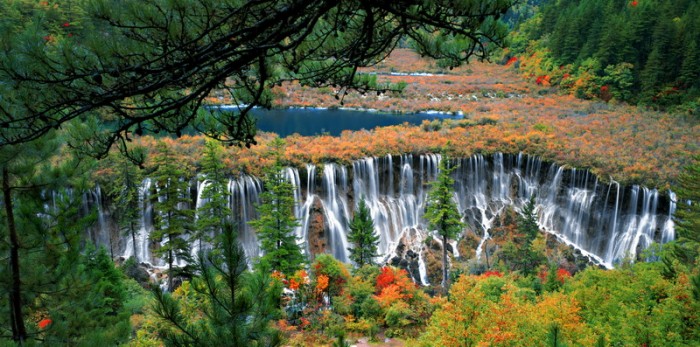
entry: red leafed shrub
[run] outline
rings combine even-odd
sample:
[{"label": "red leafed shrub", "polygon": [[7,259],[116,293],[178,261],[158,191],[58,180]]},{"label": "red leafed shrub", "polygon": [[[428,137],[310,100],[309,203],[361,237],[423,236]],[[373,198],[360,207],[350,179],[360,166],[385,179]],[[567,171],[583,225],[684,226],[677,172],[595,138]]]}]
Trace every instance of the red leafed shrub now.
[{"label": "red leafed shrub", "polygon": [[53,322],[52,321],[52,320],[48,318],[45,318],[38,322],[38,324],[37,324],[40,329],[44,329]]},{"label": "red leafed shrub", "polygon": [[498,271],[492,270],[488,271],[487,271],[482,274],[481,277],[485,278],[492,277],[503,277],[503,274]]},{"label": "red leafed shrub", "polygon": [[376,282],[376,286],[377,292],[380,292],[394,282],[396,277],[394,272],[391,267],[386,266],[381,268],[381,273],[377,277]]},{"label": "red leafed shrub", "polygon": [[567,270],[563,268],[559,268],[557,271],[557,279],[559,282],[564,283],[566,279],[572,277],[571,273]]}]

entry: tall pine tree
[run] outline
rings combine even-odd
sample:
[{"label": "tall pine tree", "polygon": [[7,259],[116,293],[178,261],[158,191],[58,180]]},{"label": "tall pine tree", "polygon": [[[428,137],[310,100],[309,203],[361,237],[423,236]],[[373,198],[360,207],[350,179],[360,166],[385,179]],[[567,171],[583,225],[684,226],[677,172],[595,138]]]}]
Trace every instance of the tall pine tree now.
[{"label": "tall pine tree", "polygon": [[193,238],[198,241],[200,251],[202,251],[202,243],[211,241],[213,237],[221,233],[222,228],[229,223],[233,213],[228,203],[229,193],[227,186],[227,177],[224,164],[222,160],[222,150],[220,145],[215,140],[210,140],[206,142],[204,151],[201,162],[201,171],[202,177],[200,198],[205,202],[197,208],[197,214],[196,231]]},{"label": "tall pine tree", "polygon": [[699,265],[700,259],[700,156],[697,156],[693,164],[689,165],[679,176],[676,191],[679,203],[674,219],[676,224],[678,247],[674,247],[674,252],[677,258],[681,259],[683,263],[691,266],[695,266]]},{"label": "tall pine tree", "polygon": [[350,230],[347,236],[349,242],[354,246],[347,249],[350,253],[349,258],[359,267],[368,264],[374,264],[374,258],[378,257],[378,249],[379,235],[375,233],[373,221],[368,207],[363,196],[360,201],[351,221],[349,226]]},{"label": "tall pine tree", "polygon": [[115,208],[114,216],[123,234],[131,238],[134,251],[134,256],[137,262],[139,261],[136,249],[137,242],[136,237],[143,208],[140,206],[139,195],[143,178],[143,172],[127,158],[119,153],[114,153],[109,156],[115,171],[108,194],[113,197],[113,204]]},{"label": "tall pine tree", "polygon": [[187,193],[189,185],[188,175],[173,151],[165,142],[159,141],[156,147],[156,153],[153,159],[155,170],[152,176],[156,184],[156,192],[153,205],[155,214],[155,220],[154,231],[150,234],[151,239],[160,243],[154,252],[168,264],[168,289],[173,290],[173,279],[176,275],[174,267],[177,260],[189,262],[191,260],[189,243],[185,238],[191,235],[193,231],[194,211],[188,208],[190,201]]},{"label": "tall pine tree", "polygon": [[264,255],[259,259],[260,266],[287,274],[291,274],[300,269],[305,259],[297,242],[297,238],[294,232],[299,223],[294,214],[295,203],[294,198],[294,186],[284,177],[279,156],[284,144],[283,140],[276,138],[272,144],[277,158],[274,165],[266,170],[264,181],[264,191],[260,194],[261,203],[257,207],[259,218],[249,223],[256,231]]},{"label": "tall pine tree", "polygon": [[442,244],[442,271],[443,277],[442,284],[443,288],[449,288],[449,279],[447,266],[447,243],[449,239],[453,239],[461,233],[464,227],[454,196],[454,179],[450,176],[457,166],[449,167],[449,157],[444,155],[439,164],[439,173],[436,181],[431,183],[431,189],[428,194],[426,205],[425,217],[429,223],[429,227],[435,229],[441,238]]},{"label": "tall pine tree", "polygon": [[[154,311],[165,324],[159,325],[159,334],[166,346],[246,346],[273,347],[281,344],[279,333],[273,328],[269,322],[279,317],[279,299],[281,295],[281,285],[263,271],[248,272],[244,251],[236,239],[235,228],[228,222],[215,239],[215,247],[211,250],[201,253],[196,264],[198,276],[192,280],[192,291],[190,295],[177,298],[162,292],[156,288]],[[194,319],[181,312],[194,306],[201,314]]]}]

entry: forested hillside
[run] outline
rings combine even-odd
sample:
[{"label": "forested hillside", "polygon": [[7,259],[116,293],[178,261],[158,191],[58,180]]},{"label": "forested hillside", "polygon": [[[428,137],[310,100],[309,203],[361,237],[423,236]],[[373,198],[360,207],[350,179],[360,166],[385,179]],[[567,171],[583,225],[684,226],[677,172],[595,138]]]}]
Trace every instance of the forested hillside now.
[{"label": "forested hillside", "polygon": [[560,86],[583,98],[600,98],[607,101],[611,99],[660,107],[667,107],[685,104],[680,110],[687,112],[697,112],[700,89],[700,47],[700,3],[692,0],[665,1],[660,0],[581,0],[577,1],[546,1],[534,16],[517,27],[512,35],[512,44],[505,59],[517,66],[537,84]]}]

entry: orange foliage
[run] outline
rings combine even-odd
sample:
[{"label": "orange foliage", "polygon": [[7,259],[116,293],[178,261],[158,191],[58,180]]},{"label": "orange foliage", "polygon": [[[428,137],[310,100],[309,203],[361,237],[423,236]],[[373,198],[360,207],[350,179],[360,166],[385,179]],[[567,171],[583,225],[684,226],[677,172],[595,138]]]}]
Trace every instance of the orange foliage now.
[{"label": "orange foliage", "polygon": [[[465,345],[484,346],[535,346],[546,339],[552,325],[557,325],[561,330],[561,340],[566,343],[573,342],[577,345],[592,346],[595,337],[580,316],[580,307],[576,300],[561,293],[545,294],[533,302],[518,294],[519,290],[510,278],[504,278],[476,276],[462,276],[453,286],[450,291],[450,301],[445,303],[434,313],[426,332],[420,341],[420,346],[461,346]],[[501,285],[502,294],[497,298],[491,297],[488,293],[495,283]]]},{"label": "orange foliage", "polygon": [[[635,183],[667,189],[676,179],[681,168],[691,163],[693,156],[700,155],[700,124],[662,113],[629,106],[580,100],[570,95],[549,94],[544,97],[537,93],[539,87],[527,83],[510,68],[491,64],[475,63],[449,72],[441,71],[430,62],[404,50],[399,50],[373,71],[380,73],[395,71],[422,71],[442,74],[423,76],[405,76],[379,75],[380,82],[404,82],[408,84],[402,94],[385,93],[364,95],[350,91],[344,101],[346,107],[371,108],[389,112],[411,112],[434,110],[464,113],[464,120],[445,120],[439,130],[425,130],[421,127],[403,125],[379,128],[370,131],[344,132],[338,137],[324,136],[304,137],[296,135],[288,137],[284,155],[287,164],[298,167],[311,163],[317,164],[330,161],[344,163],[364,157],[407,153],[420,154],[436,151],[450,141],[454,156],[468,156],[478,153],[488,154],[496,152],[515,153],[521,152],[563,165],[589,169],[603,179],[611,178],[626,184]],[[256,136],[259,144],[248,149],[233,147],[227,148],[224,160],[232,175],[243,173],[259,175],[262,168],[274,162],[268,143],[277,135],[262,133]],[[304,106],[339,106],[331,88],[310,89],[291,82],[280,87],[277,107]],[[184,136],[176,140],[164,138],[180,154],[182,162],[194,171],[201,156],[203,138]],[[156,141],[149,137],[140,137],[134,143],[152,148]],[[563,66],[556,78],[568,81],[569,66]],[[535,71],[535,76],[545,76],[545,72]],[[543,58],[537,54],[529,60]],[[227,100],[214,98],[219,104]]]},{"label": "orange foliage", "polygon": [[386,308],[390,306],[394,303],[401,300],[405,300],[413,298],[417,287],[415,283],[410,279],[406,270],[386,266],[381,269],[381,273],[377,277],[376,283],[377,293],[375,297],[382,307]]},{"label": "orange foliage", "polygon": [[325,275],[319,275],[317,278],[316,293],[321,293],[325,292],[329,285],[329,277]]},{"label": "orange foliage", "polygon": [[489,270],[491,271],[487,271],[482,274],[481,277],[485,278],[492,277],[503,277],[503,275],[501,272],[493,270]]},{"label": "orange foliage", "polygon": [[571,273],[567,270],[563,268],[559,268],[557,271],[557,280],[562,283],[563,283],[568,279],[572,277]]},{"label": "orange foliage", "polygon": [[376,283],[376,287],[378,292],[380,292],[394,282],[395,278],[394,271],[391,267],[386,266],[381,268],[381,273],[377,276]]}]

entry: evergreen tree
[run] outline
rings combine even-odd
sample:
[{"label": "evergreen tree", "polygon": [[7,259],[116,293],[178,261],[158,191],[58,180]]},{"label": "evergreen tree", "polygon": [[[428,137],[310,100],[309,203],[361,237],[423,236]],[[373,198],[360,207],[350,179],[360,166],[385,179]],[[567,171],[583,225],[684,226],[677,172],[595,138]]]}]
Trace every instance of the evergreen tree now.
[{"label": "evergreen tree", "polygon": [[350,253],[349,258],[356,264],[358,268],[364,265],[374,265],[374,258],[378,257],[378,249],[379,235],[375,233],[373,222],[370,212],[363,197],[360,201],[351,221],[349,226],[350,230],[348,234],[348,241],[352,243],[353,247],[347,249]]},{"label": "evergreen tree", "polygon": [[[58,196],[65,191],[65,187],[71,185],[79,192],[87,186],[85,172],[89,171],[90,162],[77,160],[68,154],[59,160],[51,161],[45,159],[58,154],[58,148],[63,140],[54,132],[43,138],[20,146],[0,146],[0,167],[1,171],[3,203],[0,231],[3,240],[0,244],[0,258],[8,260],[8,267],[2,267],[0,274],[2,281],[0,289],[3,299],[7,299],[6,305],[1,305],[3,313],[7,313],[8,320],[1,323],[7,323],[13,339],[20,344],[26,341],[33,333],[31,328],[26,326],[27,310],[31,311],[35,299],[41,292],[55,290],[59,291],[52,285],[53,277],[40,278],[56,266],[62,251],[78,246],[79,236],[87,227],[86,220],[78,216],[78,202],[71,198],[56,200],[52,206],[47,203],[45,193],[53,191]],[[65,203],[65,207],[59,206]]]},{"label": "evergreen tree", "polygon": [[227,186],[227,177],[225,171],[225,166],[222,160],[222,151],[220,145],[212,139],[206,142],[204,151],[201,162],[201,170],[202,178],[200,198],[206,201],[197,210],[197,216],[196,231],[194,235],[194,239],[199,241],[199,250],[202,251],[202,242],[209,242],[211,238],[220,233],[223,226],[228,224],[233,213],[228,203],[229,193]]},{"label": "evergreen tree", "polygon": [[169,290],[173,289],[173,279],[176,275],[174,268],[175,260],[183,260],[187,262],[191,260],[189,242],[184,238],[191,235],[193,230],[194,212],[186,206],[191,202],[187,193],[189,185],[187,178],[187,172],[181,165],[172,149],[165,142],[160,141],[156,147],[156,153],[153,159],[155,170],[152,175],[157,187],[153,206],[155,214],[155,220],[154,231],[150,234],[151,239],[160,243],[154,252],[168,264],[168,280]]},{"label": "evergreen tree", "polygon": [[[279,332],[271,328],[270,322],[279,316],[279,299],[281,295],[281,284],[270,278],[268,274],[261,271],[252,273],[248,272],[244,249],[237,243],[235,229],[228,223],[222,227],[222,233],[215,238],[216,242],[213,250],[200,254],[196,266],[200,275],[192,280],[193,302],[183,303],[188,297],[175,298],[156,289],[154,311],[165,324],[158,331],[166,346],[263,346],[270,347],[279,346],[281,342]],[[194,307],[203,313],[199,319],[189,319],[182,311]]]},{"label": "evergreen tree", "polygon": [[[602,66],[606,66],[618,63],[619,61],[618,55],[622,53],[621,46],[625,43],[622,41],[623,37],[621,34],[623,31],[623,23],[620,17],[608,15],[602,30],[600,39],[599,40],[598,51],[596,55]],[[571,49],[575,51],[577,47],[571,47]]]},{"label": "evergreen tree", "polygon": [[690,165],[679,175],[678,184],[675,189],[677,194],[679,203],[674,218],[676,225],[677,239],[678,247],[674,247],[674,254],[678,258],[685,264],[692,266],[697,266],[700,259],[700,157],[695,157],[695,163]]},{"label": "evergreen tree", "polygon": [[563,338],[561,328],[558,324],[555,323],[550,326],[549,331],[547,335],[547,346],[556,347],[566,347],[566,344],[563,343]]},{"label": "evergreen tree", "polygon": [[[143,177],[142,171],[126,157],[118,153],[114,153],[110,156],[113,166],[117,172],[113,175],[108,194],[113,197],[113,204],[115,208],[114,216],[121,229],[123,234],[131,238],[134,249],[136,249],[136,236],[140,222],[142,207],[139,200],[139,194]],[[137,263],[139,262],[138,255],[134,252],[134,256]]]},{"label": "evergreen tree", "polygon": [[660,48],[655,47],[651,52],[643,70],[641,72],[640,76],[642,89],[646,98],[651,98],[657,93],[660,86],[661,86],[664,72],[662,68],[663,62],[663,55]]},{"label": "evergreen tree", "polygon": [[537,223],[538,218],[536,210],[535,196],[533,194],[523,208],[522,213],[518,218],[518,226],[519,232],[525,235],[525,241],[528,245],[536,238],[539,233],[539,227]]},{"label": "evergreen tree", "polygon": [[[523,207],[522,214],[518,216],[517,223],[517,234],[513,237],[512,241],[505,244],[501,252],[501,257],[512,271],[522,271],[523,274],[528,275],[535,273],[537,269],[545,260],[544,255],[537,252],[532,249],[532,242],[536,239],[539,234],[539,227],[537,223],[537,219],[535,199],[534,194]],[[557,273],[555,268],[553,273]]]},{"label": "evergreen tree", "polygon": [[700,86],[700,49],[698,46],[698,41],[694,39],[691,39],[686,46],[684,55],[679,79],[682,84],[688,87]]},{"label": "evergreen tree", "polygon": [[297,242],[297,238],[294,232],[299,223],[294,214],[295,203],[294,198],[294,186],[283,175],[279,155],[284,144],[283,140],[276,138],[272,144],[275,153],[278,157],[274,165],[267,169],[263,183],[264,189],[260,196],[261,203],[257,207],[259,218],[249,223],[257,231],[257,235],[260,242],[260,246],[264,254],[259,260],[260,266],[287,274],[291,274],[301,267],[304,261],[304,257]]},{"label": "evergreen tree", "polygon": [[9,266],[0,267],[0,325],[4,331],[11,331],[11,337],[16,343],[24,344],[33,339],[43,341],[48,344],[93,345],[99,342],[111,344],[123,343],[130,333],[128,318],[122,311],[120,289],[122,276],[114,276],[114,267],[108,254],[103,248],[98,255],[84,239],[85,230],[96,221],[94,211],[86,215],[80,194],[90,187],[87,173],[91,172],[91,162],[76,158],[65,152],[57,158],[58,144],[64,142],[64,138],[51,136],[20,146],[7,146],[0,148],[0,160],[3,176],[3,198],[2,223],[0,230],[4,242],[0,243],[0,257],[9,260]]},{"label": "evergreen tree", "polygon": [[431,183],[431,189],[428,194],[426,204],[425,217],[429,223],[429,227],[437,230],[438,235],[441,237],[443,253],[442,256],[442,267],[443,277],[442,284],[443,288],[448,288],[449,284],[449,280],[447,266],[447,241],[456,237],[461,233],[465,225],[461,220],[461,216],[454,198],[454,180],[450,175],[457,167],[449,167],[449,158],[445,155],[439,163],[439,173],[436,181]]},{"label": "evergreen tree", "polygon": [[68,289],[58,295],[42,296],[38,299],[52,321],[51,326],[44,331],[44,341],[50,343],[73,345],[118,345],[127,341],[131,334],[130,313],[124,310],[124,303],[127,299],[124,283],[125,277],[115,266],[105,248],[101,247],[97,249],[90,245],[75,257],[75,261],[62,261],[57,269],[61,273],[69,275],[61,277],[58,282],[60,287]]}]

